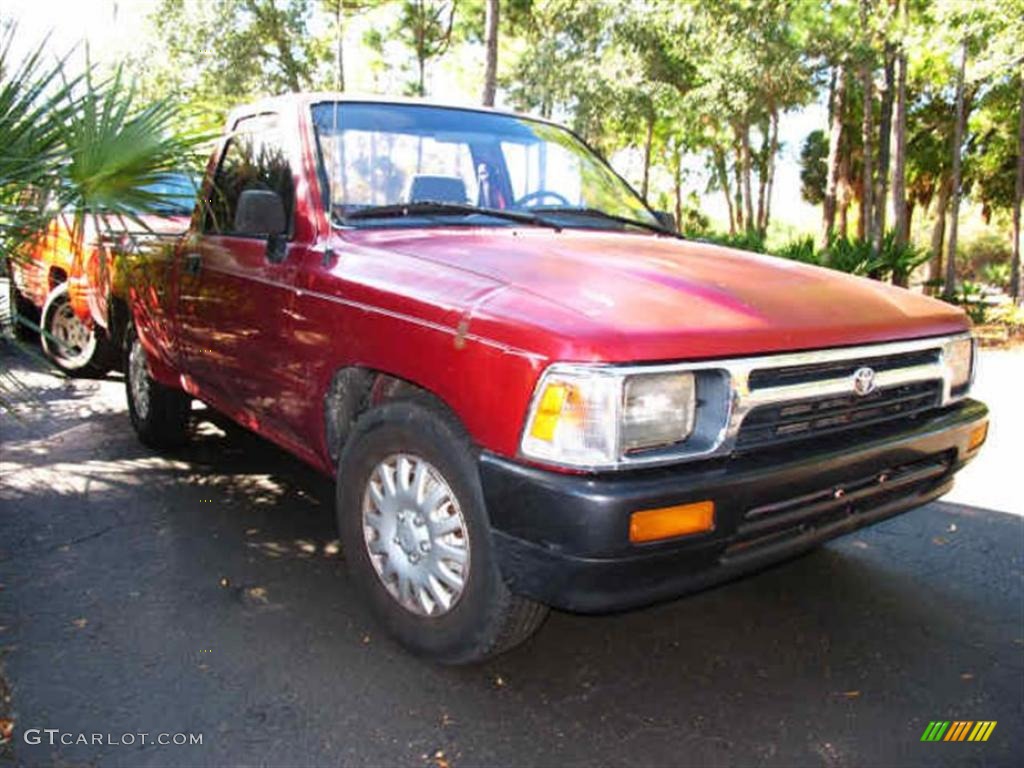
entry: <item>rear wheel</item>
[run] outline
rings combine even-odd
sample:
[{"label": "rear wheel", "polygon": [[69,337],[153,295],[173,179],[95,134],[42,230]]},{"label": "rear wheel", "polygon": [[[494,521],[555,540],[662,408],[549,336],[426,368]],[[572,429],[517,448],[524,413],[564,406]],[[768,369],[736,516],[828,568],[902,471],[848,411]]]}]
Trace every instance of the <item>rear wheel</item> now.
[{"label": "rear wheel", "polygon": [[375,615],[402,644],[416,653],[442,663],[455,664],[478,662],[516,646],[535,632],[547,614],[547,607],[508,592],[496,561],[472,446],[457,421],[439,406],[418,401],[396,401],[371,410],[359,418],[340,458],[337,489],[339,528],[348,568]]},{"label": "rear wheel", "polygon": [[90,328],[77,317],[72,308],[66,281],[55,287],[48,296],[42,312],[42,346],[47,355],[60,369],[73,376],[98,376],[104,374],[116,365],[116,353],[103,331],[95,326]]},{"label": "rear wheel", "polygon": [[129,416],[134,430],[142,443],[155,449],[169,449],[179,447],[187,441],[191,406],[191,399],[182,391],[164,386],[150,377],[145,351],[134,330],[131,326],[126,333],[124,365]]}]

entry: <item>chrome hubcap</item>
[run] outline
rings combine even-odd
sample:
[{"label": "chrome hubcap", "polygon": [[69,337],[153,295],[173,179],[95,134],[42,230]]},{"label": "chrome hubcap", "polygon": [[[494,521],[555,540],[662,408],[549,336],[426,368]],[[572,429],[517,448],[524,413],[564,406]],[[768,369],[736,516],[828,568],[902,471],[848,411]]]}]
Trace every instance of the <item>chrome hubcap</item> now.
[{"label": "chrome hubcap", "polygon": [[139,418],[144,420],[148,417],[150,395],[149,388],[149,382],[145,354],[140,342],[136,337],[133,341],[129,354],[128,367],[129,385],[131,392],[134,408]]},{"label": "chrome hubcap", "polygon": [[52,311],[50,325],[47,330],[52,337],[56,347],[56,355],[62,359],[72,361],[86,353],[92,339],[92,332],[74,313],[69,301],[64,300]]},{"label": "chrome hubcap", "polygon": [[362,518],[366,547],[378,577],[394,599],[415,615],[435,617],[445,614],[455,606],[464,591],[470,564],[469,538],[465,520],[456,497],[445,479],[435,467],[420,457],[409,454],[395,454],[381,461],[370,475],[363,497]]}]

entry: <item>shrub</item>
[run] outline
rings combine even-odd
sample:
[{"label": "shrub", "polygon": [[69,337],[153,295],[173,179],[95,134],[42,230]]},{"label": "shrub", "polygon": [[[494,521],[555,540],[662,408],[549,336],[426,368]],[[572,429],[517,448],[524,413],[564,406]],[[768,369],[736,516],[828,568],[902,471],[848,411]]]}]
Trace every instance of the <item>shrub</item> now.
[{"label": "shrub", "polygon": [[980,284],[969,281],[964,281],[955,292],[953,298],[954,303],[964,308],[972,322],[979,324],[986,322],[987,307],[984,301],[984,289]]},{"label": "shrub", "polygon": [[734,235],[724,233],[702,232],[691,235],[692,239],[747,251],[759,253],[765,253],[765,244],[763,235],[755,231],[745,231]]},{"label": "shrub", "polygon": [[820,266],[822,262],[822,253],[817,249],[814,238],[807,236],[789,241],[779,248],[773,249],[772,254],[781,257],[801,262]]},{"label": "shrub", "polygon": [[991,285],[1006,290],[1009,286],[1011,281],[1012,269],[1009,263],[1004,262],[1002,263],[990,263],[985,265],[982,269],[982,276],[985,282]]}]

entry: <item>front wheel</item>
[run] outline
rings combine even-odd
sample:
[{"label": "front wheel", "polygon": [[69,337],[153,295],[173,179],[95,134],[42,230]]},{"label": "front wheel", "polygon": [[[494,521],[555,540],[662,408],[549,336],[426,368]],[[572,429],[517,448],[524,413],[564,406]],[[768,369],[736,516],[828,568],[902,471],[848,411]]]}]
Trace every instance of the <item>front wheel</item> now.
[{"label": "front wheel", "polygon": [[49,358],[66,373],[73,376],[101,376],[114,367],[116,356],[112,347],[103,332],[94,326],[90,328],[76,316],[71,305],[68,289],[68,283],[64,282],[54,288],[49,294],[42,310],[41,333],[42,348]]},{"label": "front wheel", "polygon": [[125,373],[126,391],[129,415],[133,428],[142,443],[152,448],[165,449],[180,447],[187,441],[191,406],[191,399],[182,391],[164,386],[150,377],[145,351],[133,328],[128,328],[125,340]]},{"label": "front wheel", "polygon": [[510,593],[502,578],[495,556],[472,447],[457,421],[438,405],[417,401],[395,401],[366,412],[357,423],[338,463],[337,509],[341,539],[350,573],[375,615],[400,642],[415,653],[443,663],[458,664],[476,662],[501,653],[526,640],[539,627],[548,612],[546,607]]}]

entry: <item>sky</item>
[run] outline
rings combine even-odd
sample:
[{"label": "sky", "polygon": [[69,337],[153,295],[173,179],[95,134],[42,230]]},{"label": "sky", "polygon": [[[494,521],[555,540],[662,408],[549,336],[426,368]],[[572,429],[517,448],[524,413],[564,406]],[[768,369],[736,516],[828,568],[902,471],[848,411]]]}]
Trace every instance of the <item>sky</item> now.
[{"label": "sky", "polygon": [[[115,63],[126,55],[144,34],[148,17],[158,0],[0,0],[0,16],[14,19],[18,24],[13,54],[15,59],[30,50],[49,34],[48,46],[55,54],[76,48],[72,64],[84,63],[86,44],[91,59],[99,63]],[[773,220],[789,228],[812,231],[820,216],[818,210],[801,199],[798,161],[801,143],[810,131],[826,126],[826,110],[822,103],[782,116],[779,130],[782,147],[777,166],[772,206]],[[463,66],[435,66],[428,80],[430,92],[445,94],[445,101],[474,102],[476,85],[466,83],[466,74],[475,68]],[[687,191],[695,191],[701,199],[702,210],[719,225],[726,220],[725,205],[721,193],[708,196],[702,194],[707,182],[699,160],[695,159],[688,166]],[[397,77],[406,78],[406,73],[380,81],[378,75],[362,72],[350,58],[346,63],[346,74],[352,89],[366,92],[385,87]],[[635,154],[622,153],[610,160],[619,172],[630,178],[637,178]],[[366,27],[358,22],[350,25],[346,38],[351,52]]]}]

